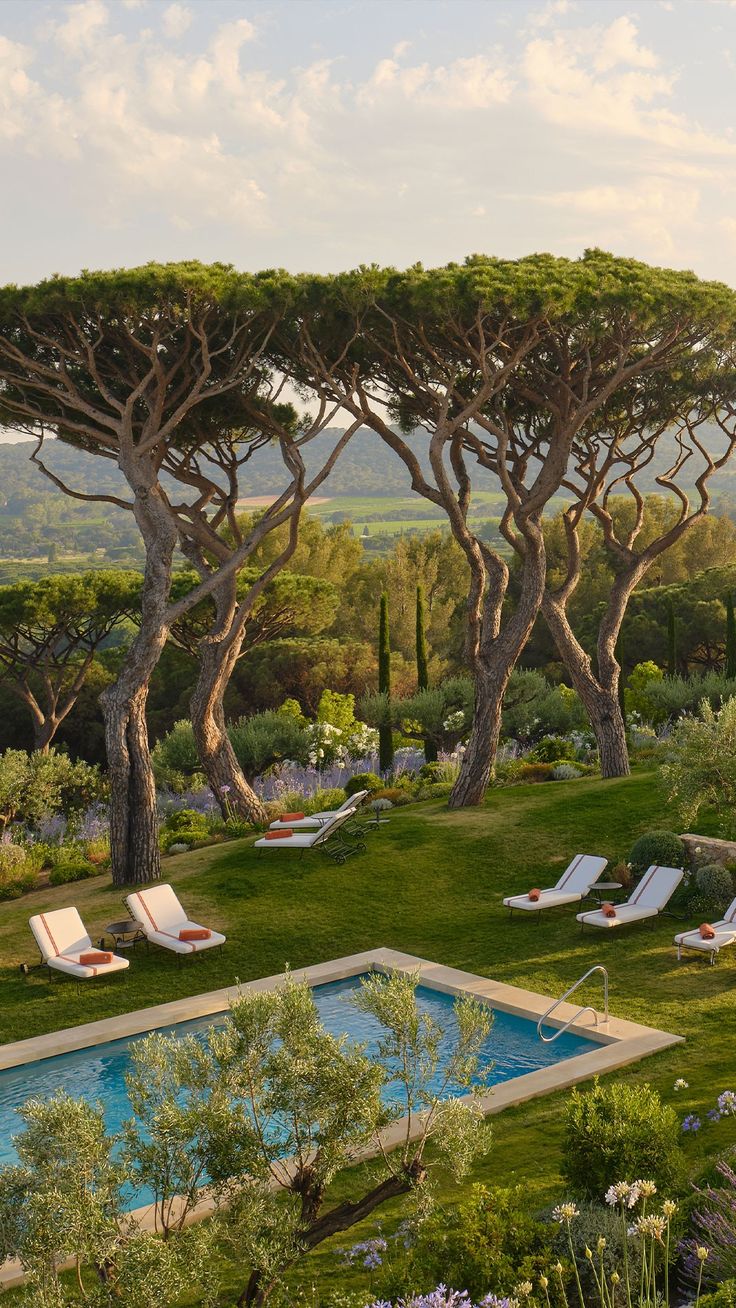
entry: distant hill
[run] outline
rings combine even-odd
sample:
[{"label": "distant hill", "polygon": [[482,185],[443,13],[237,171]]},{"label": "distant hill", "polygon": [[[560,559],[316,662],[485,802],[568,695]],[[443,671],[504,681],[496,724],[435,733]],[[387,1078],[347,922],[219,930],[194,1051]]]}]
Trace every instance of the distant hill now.
[{"label": "distant hill", "polygon": [[[79,501],[60,492],[30,460],[34,445],[33,441],[0,444],[0,578],[0,583],[15,575],[32,575],[40,571],[95,566],[139,566],[143,553],[132,513],[107,503]],[[383,519],[382,502],[386,502],[386,519],[397,518],[410,530],[413,520],[444,516],[411,492],[409,475],[403,463],[372,432],[357,433],[318,492],[332,499],[351,499],[347,514],[356,522],[379,522]],[[88,495],[116,494],[126,500],[130,496],[115,462],[81,452],[58,441],[49,441],[42,456],[47,464],[70,488]],[[286,475],[277,447],[265,447],[242,470],[241,497],[275,496],[285,487]],[[715,509],[736,516],[736,460],[711,481]],[[656,457],[637,482],[644,492],[657,490],[656,476],[668,468],[676,454],[675,440],[661,441]],[[327,430],[303,449],[309,474],[322,464],[341,433],[337,428]],[[473,476],[475,490],[489,492],[498,490],[493,475],[476,467]],[[411,441],[422,465],[426,466],[426,437],[418,433]],[[687,464],[685,483],[691,487],[701,467],[692,460]],[[368,507],[354,504],[358,498],[375,501]],[[405,499],[400,512],[388,500]]]}]

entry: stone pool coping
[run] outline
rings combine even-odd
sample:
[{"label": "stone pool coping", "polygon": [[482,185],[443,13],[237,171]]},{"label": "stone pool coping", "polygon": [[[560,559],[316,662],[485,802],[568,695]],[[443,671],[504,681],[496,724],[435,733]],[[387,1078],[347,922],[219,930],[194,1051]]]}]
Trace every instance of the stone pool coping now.
[{"label": "stone pool coping", "polygon": [[[548,1025],[559,1027],[570,1021],[569,1031],[597,1044],[601,1047],[506,1081],[476,1101],[485,1115],[496,1114],[503,1109],[571,1086],[599,1074],[607,1073],[683,1041],[681,1036],[611,1016],[605,1025],[602,1013],[598,1013],[599,1026],[592,1025],[589,1010],[575,1022],[581,1004],[562,1003]],[[11,1068],[225,1011],[236,994],[270,991],[285,981],[287,973],[280,974],[188,997],[125,1014],[0,1046],[0,1071]],[[550,1006],[550,997],[443,965],[386,947],[380,947],[291,972],[293,978],[313,986],[350,978],[372,969],[418,973],[421,984],[451,995],[468,995],[504,1012],[537,1021]],[[382,1147],[389,1150],[406,1138],[406,1119],[399,1119],[382,1132]],[[17,1263],[7,1262],[0,1267],[0,1286],[9,1286],[23,1281],[23,1272]],[[154,1205],[146,1205],[130,1213],[145,1230],[156,1230]],[[201,1220],[212,1212],[213,1204],[204,1191],[202,1200],[189,1215],[189,1221]],[[421,1133],[421,1121],[415,1124],[415,1134]],[[378,1151],[367,1151],[356,1162]]]}]

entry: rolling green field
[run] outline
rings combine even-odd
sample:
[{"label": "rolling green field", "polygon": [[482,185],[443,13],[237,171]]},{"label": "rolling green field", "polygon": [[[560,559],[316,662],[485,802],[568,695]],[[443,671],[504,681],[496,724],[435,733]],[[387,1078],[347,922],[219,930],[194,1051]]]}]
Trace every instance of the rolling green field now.
[{"label": "rolling green field", "polygon": [[[615,1075],[620,1078],[648,1079],[679,1111],[705,1113],[721,1090],[736,1087],[736,1041],[732,1034],[736,949],[712,968],[699,956],[678,965],[672,938],[681,925],[664,916],[653,926],[581,935],[572,910],[510,922],[500,900],[504,894],[554,882],[572,855],[583,850],[616,859],[626,855],[637,833],[669,824],[654,771],[638,769],[630,779],[604,782],[596,779],[491,790],[483,808],[450,813],[439,800],[392,811],[389,824],[369,836],[368,851],[340,868],[318,853],[295,859],[282,849],[259,857],[246,840],[183,854],[165,861],[165,871],[192,917],[225,931],[230,944],[221,957],[193,959],[181,967],[161,950],[134,952],[127,984],[87,985],[79,995],[74,986],[36,971],[24,980],[17,965],[34,957],[27,919],[34,912],[76,902],[94,938],[120,910],[120,895],[104,878],[32,894],[0,908],[0,1039],[7,1041],[233,983],[383,945],[556,997],[593,963],[604,962],[610,971],[612,1013],[684,1035],[688,1042]],[[511,1109],[494,1118],[494,1145],[473,1178],[501,1184],[523,1183],[533,1204],[544,1205],[560,1196],[560,1112],[565,1092]],[[318,1283],[317,1296],[337,1286],[364,1291],[365,1273],[347,1268],[328,1244],[300,1268],[305,1286]],[[728,1121],[683,1140],[692,1170],[736,1140],[736,1123]],[[375,1220],[352,1232],[349,1243],[375,1232]],[[673,1081],[685,1074],[691,1089],[673,1097]],[[398,1219],[399,1205],[380,1214],[385,1229]],[[335,1193],[351,1193],[350,1173],[335,1188]],[[600,991],[593,988],[580,999],[598,1004]],[[444,1181],[439,1193],[449,1199],[453,1188]]]}]

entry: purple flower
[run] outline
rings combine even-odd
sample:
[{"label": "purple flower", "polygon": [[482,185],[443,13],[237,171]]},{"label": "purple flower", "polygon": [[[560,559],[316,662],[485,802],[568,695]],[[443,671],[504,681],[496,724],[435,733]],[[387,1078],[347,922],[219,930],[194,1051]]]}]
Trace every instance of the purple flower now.
[{"label": "purple flower", "polygon": [[712,1109],[708,1111],[707,1116],[708,1120],[715,1123],[720,1121],[722,1117],[721,1111],[720,1113],[718,1109]]},{"label": "purple flower", "polygon": [[722,1115],[736,1115],[736,1091],[728,1090],[722,1093],[718,1098],[717,1103],[718,1109]]},{"label": "purple flower", "polygon": [[701,1122],[699,1118],[696,1114],[690,1114],[682,1121],[682,1132],[697,1132],[701,1126]]},{"label": "purple flower", "polygon": [[357,1243],[349,1250],[344,1255],[346,1263],[352,1265],[359,1261],[366,1270],[374,1270],[382,1265],[382,1255],[387,1247],[386,1240],[380,1236]]},{"label": "purple flower", "polygon": [[220,788],[220,793],[224,794],[228,794],[232,788],[227,784],[223,784]]}]

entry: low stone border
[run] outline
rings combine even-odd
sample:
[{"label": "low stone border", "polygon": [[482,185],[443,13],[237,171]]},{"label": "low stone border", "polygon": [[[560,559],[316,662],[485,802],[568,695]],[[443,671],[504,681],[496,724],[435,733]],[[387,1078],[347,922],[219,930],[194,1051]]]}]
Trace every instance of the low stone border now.
[{"label": "low stone border", "polygon": [[[574,1021],[581,1005],[562,1003],[548,1024],[559,1027],[570,1021],[569,1031],[598,1044],[599,1048],[520,1076],[496,1086],[493,1091],[477,1100],[485,1116],[616,1069],[683,1041],[683,1037],[621,1019],[597,1013],[598,1025],[590,1025],[590,1011],[586,1009],[588,1021]],[[285,981],[287,973],[189,997],[123,1015],[0,1046],[0,1069],[12,1068],[201,1017],[227,1011],[231,1000],[239,993],[270,991]],[[551,998],[385,947],[367,951],[295,971],[290,975],[312,987],[355,976],[372,969],[418,973],[421,984],[450,995],[468,995],[498,1010],[536,1021],[549,1009]],[[406,1138],[406,1118],[393,1122],[381,1135],[382,1148],[390,1150]],[[21,1265],[8,1261],[0,1267],[0,1286],[7,1287],[24,1281]],[[156,1231],[155,1207],[148,1204],[130,1213],[144,1230]],[[201,1201],[188,1215],[187,1224],[211,1215],[214,1205],[204,1189]],[[378,1150],[366,1150],[356,1163],[372,1157]],[[416,1121],[412,1135],[421,1133],[421,1120]]]},{"label": "low stone border", "polygon": [[693,833],[685,833],[680,836],[691,862],[695,859],[696,850],[700,851],[698,857],[700,862],[708,861],[721,864],[736,863],[736,841],[731,841],[698,835]]}]

